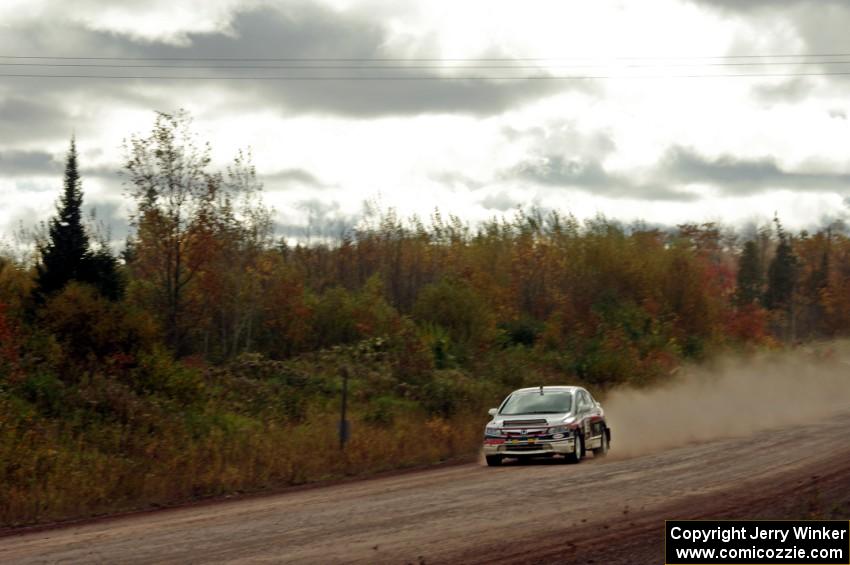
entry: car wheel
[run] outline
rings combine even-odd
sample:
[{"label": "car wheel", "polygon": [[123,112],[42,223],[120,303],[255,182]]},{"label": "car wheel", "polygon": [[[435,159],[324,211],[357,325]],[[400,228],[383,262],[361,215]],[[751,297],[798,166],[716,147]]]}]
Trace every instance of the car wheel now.
[{"label": "car wheel", "polygon": [[488,466],[500,466],[502,463],[502,455],[485,455],[486,462]]},{"label": "car wheel", "polygon": [[575,464],[580,462],[583,456],[584,452],[584,441],[582,435],[577,435],[578,443],[578,448],[572,453],[567,454],[565,458],[567,462]]},{"label": "car wheel", "polygon": [[600,447],[593,449],[594,457],[604,457],[607,453],[609,449],[607,431],[604,429],[601,438],[601,443]]}]

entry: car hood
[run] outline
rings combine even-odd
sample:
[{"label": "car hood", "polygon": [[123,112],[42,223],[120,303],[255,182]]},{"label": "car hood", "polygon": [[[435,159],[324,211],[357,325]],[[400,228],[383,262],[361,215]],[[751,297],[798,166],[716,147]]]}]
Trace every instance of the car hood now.
[{"label": "car hood", "polygon": [[571,413],[560,413],[558,414],[528,414],[506,415],[496,415],[491,422],[491,424],[500,427],[523,427],[529,429],[533,429],[539,427],[561,425],[573,423],[575,419]]}]

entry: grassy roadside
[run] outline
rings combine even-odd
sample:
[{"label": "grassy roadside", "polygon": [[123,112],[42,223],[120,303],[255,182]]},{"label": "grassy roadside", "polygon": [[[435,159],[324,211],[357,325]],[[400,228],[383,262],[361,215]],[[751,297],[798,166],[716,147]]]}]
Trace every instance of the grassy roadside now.
[{"label": "grassy roadside", "polygon": [[[245,430],[227,435],[215,434],[190,444],[181,450],[156,451],[157,441],[149,443],[151,457],[139,458],[110,456],[91,447],[76,450],[71,446],[54,445],[55,450],[34,442],[23,446],[28,456],[4,453],[18,458],[20,471],[34,479],[2,492],[2,529],[73,520],[159,507],[172,506],[210,498],[275,491],[291,486],[333,482],[347,478],[362,478],[402,469],[426,467],[452,461],[473,459],[479,447],[480,422],[464,417],[421,421],[409,416],[395,428],[388,429],[361,422],[354,424],[350,442],[344,452],[340,452],[335,432],[336,421],[327,415],[292,428],[270,425],[262,429]],[[423,442],[423,434],[430,434],[432,440]]]},{"label": "grassy roadside", "polygon": [[[284,363],[250,357],[224,367],[191,367],[162,359],[147,359],[137,382],[128,374],[120,378],[92,374],[72,385],[49,376],[29,376],[0,391],[0,527],[17,527],[128,511],[238,493],[261,491],[432,464],[477,453],[488,403],[502,394],[500,385],[476,379],[455,370],[433,372],[405,383],[394,376],[391,361],[380,355],[359,356],[354,350],[341,350]],[[339,369],[356,361],[358,366],[351,381],[349,412],[351,436],[344,453],[338,448]]]}]

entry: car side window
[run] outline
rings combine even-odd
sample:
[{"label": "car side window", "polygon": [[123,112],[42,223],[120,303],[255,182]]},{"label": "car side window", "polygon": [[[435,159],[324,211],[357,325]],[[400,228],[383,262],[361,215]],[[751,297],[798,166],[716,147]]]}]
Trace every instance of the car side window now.
[{"label": "car side window", "polygon": [[590,407],[590,404],[587,398],[587,394],[583,391],[579,391],[578,395],[579,399],[578,405],[580,414],[588,411]]}]

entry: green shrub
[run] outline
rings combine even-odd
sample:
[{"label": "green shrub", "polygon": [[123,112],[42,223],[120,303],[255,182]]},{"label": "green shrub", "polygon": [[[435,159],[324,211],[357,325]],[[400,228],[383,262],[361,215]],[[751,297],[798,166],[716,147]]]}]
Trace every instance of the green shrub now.
[{"label": "green shrub", "polygon": [[460,413],[468,413],[480,410],[492,395],[494,388],[490,383],[478,381],[459,370],[439,370],[434,372],[432,380],[423,387],[420,399],[428,413],[447,418]]},{"label": "green shrub", "polygon": [[432,324],[444,328],[452,343],[456,344],[459,353],[464,345],[485,342],[491,339],[493,319],[483,296],[463,280],[451,278],[444,278],[440,282],[424,287],[418,297],[413,309],[414,318],[420,322]]},{"label": "green shrub", "polygon": [[40,372],[31,375],[26,378],[21,385],[22,397],[37,407],[41,413],[47,416],[57,416],[62,412],[65,389],[64,383],[51,373],[45,372]]},{"label": "green shrub", "polygon": [[405,401],[391,396],[381,396],[371,400],[363,411],[361,418],[364,422],[374,425],[388,426],[394,423],[398,415],[406,411],[415,410],[417,406],[409,401]]},{"label": "green shrub", "polygon": [[159,394],[182,404],[190,403],[198,399],[203,392],[204,382],[202,373],[197,369],[191,368],[173,360],[170,355],[160,348],[151,352],[140,355],[138,365],[132,372],[134,382],[138,389],[147,393]]},{"label": "green shrub", "polygon": [[53,336],[63,350],[61,378],[67,382],[76,380],[87,370],[101,368],[105,365],[131,365],[136,356],[152,349],[156,338],[156,330],[150,317],[132,309],[123,304],[110,301],[100,295],[93,287],[83,284],[72,282],[56,295],[50,298],[39,312],[41,327]]}]

